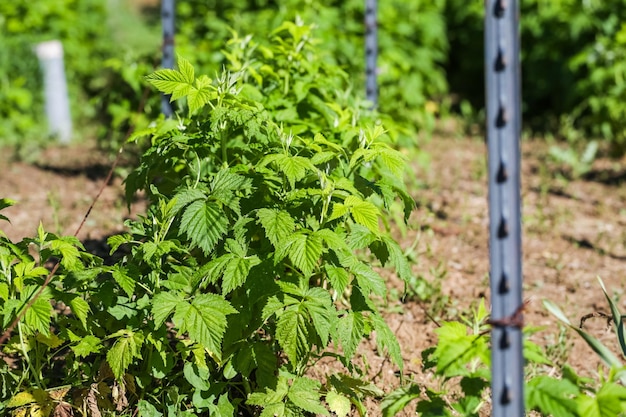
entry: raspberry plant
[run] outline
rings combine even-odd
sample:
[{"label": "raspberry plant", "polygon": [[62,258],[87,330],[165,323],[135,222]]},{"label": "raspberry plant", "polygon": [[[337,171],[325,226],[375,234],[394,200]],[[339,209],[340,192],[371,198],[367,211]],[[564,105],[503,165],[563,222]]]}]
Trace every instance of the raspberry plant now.
[{"label": "raspberry plant", "polygon": [[[353,404],[364,415],[362,397],[376,391],[352,362],[361,341],[375,330],[379,351],[387,351],[396,366],[403,367],[398,343],[371,298],[386,295],[385,280],[371,262],[392,266],[404,280],[412,273],[401,249],[381,225],[396,200],[404,201],[407,217],[413,206],[402,182],[406,159],[389,145],[385,130],[369,115],[369,126],[359,116],[367,111],[351,98],[345,73],[316,55],[310,27],[291,21],[276,29],[271,47],[260,47],[250,38],[234,38],[227,53],[232,67],[212,79],[197,74],[186,58],[178,57],[178,70],[158,70],[147,78],[158,90],[186,103],[186,109],[177,120],[161,120],[136,136],[151,135],[151,145],[126,183],[129,196],[144,189],[152,205],[144,221],[131,224],[131,234],[111,238],[113,248],[128,244],[131,251],[120,270],[132,310],[149,303],[134,326],[121,332],[113,348],[124,342],[126,347],[106,356],[116,378],[121,382],[140,356],[160,358],[151,376],[161,378],[182,367],[185,383],[191,386],[186,408],[232,415],[234,409],[264,416],[330,415],[347,415]],[[309,376],[316,363],[324,356],[333,356],[343,365],[345,372],[325,376],[325,384]],[[176,332],[177,348],[166,335]]]}]

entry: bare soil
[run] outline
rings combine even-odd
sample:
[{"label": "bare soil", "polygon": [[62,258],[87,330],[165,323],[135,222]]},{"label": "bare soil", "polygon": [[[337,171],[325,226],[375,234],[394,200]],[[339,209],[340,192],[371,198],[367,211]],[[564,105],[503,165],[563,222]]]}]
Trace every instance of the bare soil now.
[{"label": "bare soil", "polygon": [[[560,306],[575,324],[590,313],[610,313],[596,277],[601,276],[610,292],[619,297],[624,291],[624,273],[626,265],[626,188],[622,186],[624,167],[621,161],[597,160],[592,172],[583,179],[565,180],[546,158],[548,147],[543,141],[525,140],[522,145],[523,247],[525,297],[531,300],[525,315],[525,325],[544,328],[533,336],[534,341],[547,347],[552,359],[558,362],[565,361],[585,375],[596,375],[600,362],[590,349],[571,331],[563,339],[558,321],[545,310],[541,300],[548,299]],[[488,221],[485,144],[480,140],[442,133],[421,147],[430,157],[430,165],[414,163],[411,190],[418,205],[405,231],[397,230],[397,238],[416,260],[414,272],[442,290],[424,303],[409,297],[402,300],[403,285],[393,276],[388,277],[392,290],[388,302],[382,305],[388,323],[399,339],[405,360],[404,379],[426,386],[433,384],[433,375],[422,370],[422,352],[436,343],[435,329],[441,321],[456,319],[485,297],[489,299]],[[74,234],[102,185],[107,173],[110,159],[88,144],[44,150],[35,164],[11,161],[9,152],[0,152],[0,198],[12,198],[20,203],[2,212],[12,220],[0,224],[0,229],[10,238],[15,240],[34,235],[40,221],[48,231],[61,234]],[[124,231],[123,220],[145,210],[142,200],[131,203],[129,212],[123,197],[122,179],[117,175],[106,187],[78,236],[94,252],[107,255],[106,236]],[[388,392],[401,383],[398,370],[376,351],[374,340],[363,344],[360,354],[374,383]],[[584,327],[618,352],[614,336],[603,319],[589,319]],[[318,372],[337,365],[320,362]],[[371,403],[371,416],[381,415],[375,405]]]}]

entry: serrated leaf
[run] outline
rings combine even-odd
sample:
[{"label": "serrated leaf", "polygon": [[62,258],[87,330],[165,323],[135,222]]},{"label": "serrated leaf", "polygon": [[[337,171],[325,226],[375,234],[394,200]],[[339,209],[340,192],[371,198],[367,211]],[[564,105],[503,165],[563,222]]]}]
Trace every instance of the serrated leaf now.
[{"label": "serrated leaf", "polygon": [[328,291],[322,288],[317,287],[313,288],[310,288],[306,293],[303,304],[309,312],[315,329],[323,344],[322,348],[328,345],[330,331],[336,316],[336,311],[332,303],[332,300]]},{"label": "serrated leaf", "polygon": [[194,201],[186,208],[182,217],[180,226],[181,232],[184,232],[194,245],[202,249],[204,253],[208,255],[213,249],[217,243],[226,232],[229,223],[222,210],[215,203],[200,201]]},{"label": "serrated leaf", "polygon": [[120,235],[115,235],[111,236],[107,239],[107,243],[110,247],[111,248],[109,254],[111,255],[117,251],[120,246],[129,242],[132,240],[132,236],[129,234],[122,234]]},{"label": "serrated leaf", "polygon": [[183,301],[183,299],[169,292],[161,292],[154,297],[152,305],[152,310],[154,329],[158,330],[176,308],[179,302]]},{"label": "serrated leaf", "polygon": [[413,273],[411,267],[411,265],[399,245],[391,237],[387,236],[383,236],[382,239],[388,250],[389,254],[389,260],[394,268],[397,274],[403,281],[408,282],[413,278]]},{"label": "serrated leaf", "polygon": [[333,266],[329,264],[325,264],[324,267],[329,281],[333,289],[339,294],[343,293],[347,287],[350,281],[350,277],[348,272],[343,267],[339,267]]},{"label": "serrated leaf", "polygon": [[[224,273],[222,285],[222,292],[224,296],[244,284],[253,265],[251,259],[233,256],[224,269]],[[256,257],[252,259],[259,260]]]},{"label": "serrated leaf", "polygon": [[374,233],[378,233],[379,229],[378,218],[380,213],[377,207],[369,201],[361,200],[357,197],[353,196],[348,196],[344,202],[344,204],[348,207],[355,222],[364,226]]},{"label": "serrated leaf", "polygon": [[365,295],[372,293],[377,295],[384,296],[387,290],[384,279],[374,270],[366,264],[360,261],[356,261],[350,266],[350,270],[354,275],[360,287]]},{"label": "serrated leaf", "polygon": [[328,415],[326,408],[322,406],[320,396],[321,398],[320,389],[321,384],[317,381],[304,377],[300,377],[295,379],[288,393],[288,397],[293,404],[302,409],[316,415]]},{"label": "serrated leaf", "polygon": [[343,349],[344,354],[348,359],[352,358],[355,353],[358,346],[363,338],[364,324],[363,316],[361,312],[350,311],[338,320],[337,325],[337,332],[339,340]]},{"label": "serrated leaf", "polygon": [[172,210],[173,214],[177,213],[192,202],[198,200],[206,200],[207,196],[204,191],[194,188],[188,188],[178,192],[173,198],[174,204]]},{"label": "serrated leaf", "polygon": [[297,364],[310,350],[309,337],[309,333],[307,325],[308,319],[307,315],[298,308],[298,306],[293,306],[285,310],[280,316],[277,323],[276,333],[276,337],[281,347],[282,347],[290,362]]},{"label": "serrated leaf", "polygon": [[389,170],[395,177],[403,177],[406,166],[406,158],[403,154],[396,150],[391,148],[384,144],[377,144],[376,149],[378,152],[378,157],[383,166]]},{"label": "serrated leaf", "polygon": [[71,347],[72,350],[76,356],[84,358],[94,353],[99,353],[103,347],[101,343],[100,339],[95,336],[91,335],[87,335],[81,339],[76,345]]},{"label": "serrated leaf", "polygon": [[52,310],[49,297],[42,293],[26,311],[25,316],[25,323],[38,331],[46,335],[50,335],[50,329]]},{"label": "serrated leaf", "polygon": [[463,376],[468,374],[466,367],[467,363],[471,361],[475,358],[481,359],[482,363],[488,363],[489,359],[489,351],[485,337],[481,336],[469,335],[467,327],[463,324],[458,322],[445,322],[441,327],[436,330],[439,340],[433,356],[437,359],[437,373],[446,376]]},{"label": "serrated leaf", "polygon": [[327,393],[325,398],[330,410],[335,413],[336,417],[347,417],[351,410],[351,404],[350,399],[343,395],[333,390],[332,390]]},{"label": "serrated leaf", "polygon": [[177,64],[180,70],[166,69],[158,70],[146,77],[147,81],[153,85],[163,93],[171,95],[171,101],[187,96],[192,88],[195,77],[193,66],[187,60],[180,56],[177,56]]},{"label": "serrated leaf", "polygon": [[535,409],[540,411],[545,415],[551,415],[555,417],[567,417],[576,415],[577,406],[576,401],[572,398],[579,394],[579,389],[570,381],[563,379],[558,379],[547,376],[537,376],[528,382],[525,387],[526,405],[528,409]]},{"label": "serrated leaf", "polygon": [[322,254],[323,248],[321,239],[318,235],[301,232],[293,235],[289,238],[288,245],[288,253],[289,257],[295,266],[302,271],[305,276],[310,276],[317,265]]},{"label": "serrated leaf", "polygon": [[51,249],[57,253],[59,253],[61,257],[61,265],[68,271],[79,269],[82,265],[80,261],[80,254],[77,246],[81,244],[77,239],[69,237],[64,237],[59,239],[51,240],[50,245]]},{"label": "serrated leaf", "polygon": [[215,294],[203,294],[198,296],[190,303],[183,301],[179,302],[176,308],[173,320],[175,324],[179,327],[180,332],[187,332],[191,340],[199,343],[206,347],[215,357],[221,358],[221,343],[227,324],[226,315],[237,313],[230,303],[220,296]]},{"label": "serrated leaf", "polygon": [[281,210],[264,208],[257,211],[257,216],[261,224],[265,231],[267,237],[275,248],[278,247],[281,241],[291,235],[295,229],[295,220],[286,212]]},{"label": "serrated leaf", "polygon": [[107,361],[115,377],[119,381],[122,379],[128,368],[135,358],[141,358],[141,354],[140,350],[143,343],[143,334],[139,332],[135,332],[127,329],[119,332],[120,336],[106,354]]},{"label": "serrated leaf", "polygon": [[335,251],[344,250],[348,250],[350,249],[346,242],[344,234],[325,228],[325,229],[316,230],[315,234],[320,237],[321,237],[328,247],[329,248]]},{"label": "serrated leaf", "polygon": [[403,368],[403,360],[399,343],[395,335],[381,316],[373,313],[370,318],[373,328],[376,332],[376,341],[378,349],[381,352],[387,351],[392,360],[402,372]]},{"label": "serrated leaf", "polygon": [[347,239],[349,247],[353,250],[358,249],[366,248],[379,238],[378,236],[366,227],[357,224],[350,227],[350,232]]},{"label": "serrated leaf", "polygon": [[[6,198],[2,198],[1,200],[0,198],[0,210],[2,210],[15,204],[16,204],[16,201],[11,199]],[[10,222],[9,218],[3,215],[0,215],[0,220],[4,220]]]},{"label": "serrated leaf", "polygon": [[91,310],[89,304],[84,300],[78,296],[74,296],[69,302],[69,306],[72,312],[80,321],[84,327],[87,327],[87,318]]},{"label": "serrated leaf", "polygon": [[281,154],[272,154],[274,155],[269,155],[263,159],[260,164],[262,166],[266,165],[270,163],[274,163],[277,169],[285,175],[290,184],[292,189],[295,188],[295,183],[305,177],[308,171],[315,171],[315,166],[311,163],[309,159],[300,156],[296,156]]},{"label": "serrated leaf", "polygon": [[136,282],[133,278],[129,276],[126,269],[121,267],[115,267],[111,273],[114,279],[129,297],[133,297]]},{"label": "serrated leaf", "polygon": [[608,382],[603,385],[596,393],[595,397],[587,396],[578,397],[578,411],[579,415],[587,417],[613,417],[621,415],[626,409],[626,387],[614,383]]}]

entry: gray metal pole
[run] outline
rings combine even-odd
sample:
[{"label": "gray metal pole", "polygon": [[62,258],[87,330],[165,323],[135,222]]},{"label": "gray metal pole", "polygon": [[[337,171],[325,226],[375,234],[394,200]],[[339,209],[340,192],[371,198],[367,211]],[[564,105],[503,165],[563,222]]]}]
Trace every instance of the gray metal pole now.
[{"label": "gray metal pole", "polygon": [[365,0],[365,24],[366,34],[365,38],[366,66],[366,99],[371,102],[375,109],[378,105],[377,67],[378,48],[377,29],[377,0]]},{"label": "gray metal pole", "polygon": [[72,124],[66,78],[64,67],[63,50],[62,42],[55,40],[39,43],[35,48],[35,52],[38,57],[43,74],[44,80],[45,108],[50,134],[57,136],[61,143],[69,143],[72,135]]},{"label": "gray metal pole", "polygon": [[521,240],[520,161],[519,141],[521,132],[519,11],[518,0],[485,0],[485,68],[486,84],[490,225],[490,259],[492,344],[492,387],[493,417],[524,417],[522,330],[523,324]]},{"label": "gray metal pole", "polygon": [[[161,9],[163,36],[163,47],[162,68],[170,68],[170,69],[174,67],[174,47],[175,25],[175,0],[162,0]],[[172,107],[170,101],[170,95],[162,95],[162,113],[167,117],[171,117],[173,113]]]}]

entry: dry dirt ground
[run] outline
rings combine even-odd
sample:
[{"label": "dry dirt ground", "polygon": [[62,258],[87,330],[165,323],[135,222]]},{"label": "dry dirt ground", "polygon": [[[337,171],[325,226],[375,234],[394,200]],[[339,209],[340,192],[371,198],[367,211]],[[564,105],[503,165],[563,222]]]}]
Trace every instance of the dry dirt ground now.
[{"label": "dry dirt ground", "polygon": [[[554,361],[566,361],[584,374],[597,375],[599,362],[593,352],[570,331],[565,338],[555,318],[546,312],[541,300],[549,299],[561,307],[575,324],[586,314],[609,311],[596,278],[601,276],[612,295],[621,296],[624,290],[623,274],[626,266],[626,188],[622,187],[623,169],[619,161],[597,161],[591,174],[585,179],[567,181],[561,178],[556,167],[547,162],[547,145],[539,141],[525,140],[522,146],[523,216],[523,263],[525,297],[530,299],[525,318],[526,326],[540,326],[545,329],[533,336],[534,341],[547,347]],[[404,248],[410,250],[415,260],[414,273],[442,289],[425,302],[401,301],[403,286],[391,276],[392,295],[384,310],[391,329],[395,331],[402,347],[405,364],[404,375],[407,380],[426,385],[433,384],[433,375],[422,371],[421,352],[436,343],[435,322],[456,319],[483,297],[489,299],[487,229],[488,225],[485,147],[483,141],[442,133],[422,147],[431,156],[428,167],[415,163],[412,193],[418,204],[406,232],[396,233]],[[96,195],[107,173],[108,159],[88,145],[77,145],[67,148],[51,148],[39,155],[37,164],[11,162],[7,152],[0,153],[0,197],[15,199],[20,203],[2,213],[11,218],[11,224],[1,223],[0,227],[12,240],[34,235],[40,220],[50,232],[73,234]],[[103,238],[123,230],[123,219],[145,209],[141,201],[134,203],[129,214],[124,201],[122,181],[118,176],[107,186],[78,236],[93,250],[106,253]],[[361,355],[366,359],[372,381],[387,391],[400,384],[397,369],[375,352],[374,342],[362,345]],[[586,322],[586,328],[615,350],[614,337],[602,319],[593,319]],[[372,404],[372,416],[381,415]],[[335,364],[321,364],[319,370]]]}]

